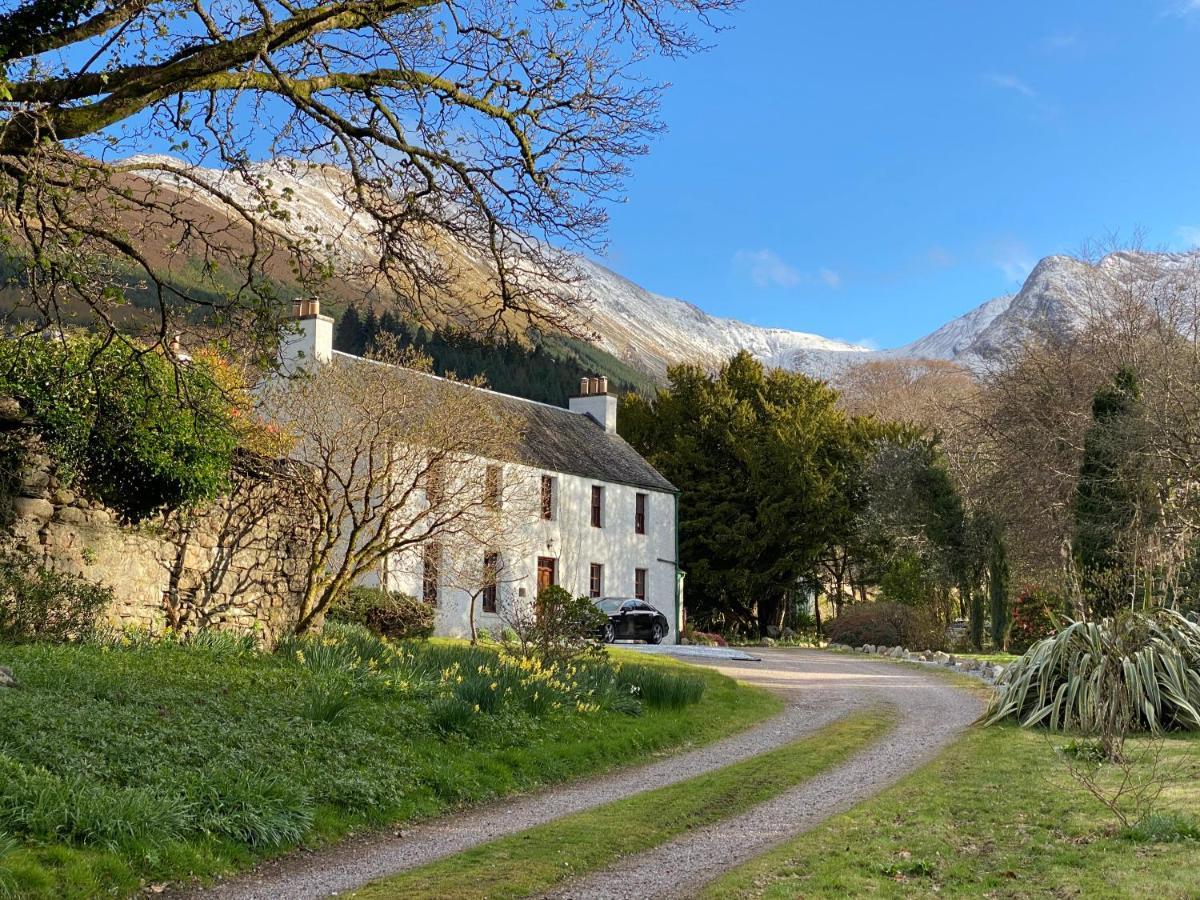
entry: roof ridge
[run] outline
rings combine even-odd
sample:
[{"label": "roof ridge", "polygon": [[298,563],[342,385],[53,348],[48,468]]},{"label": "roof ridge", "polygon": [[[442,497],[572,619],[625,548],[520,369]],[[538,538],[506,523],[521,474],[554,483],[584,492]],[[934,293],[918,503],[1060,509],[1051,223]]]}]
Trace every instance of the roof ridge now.
[{"label": "roof ridge", "polygon": [[448,384],[482,392],[491,395],[547,408],[572,415],[578,415],[597,420],[584,413],[577,413],[569,408],[491,389],[448,378],[416,369],[384,362],[334,349],[331,354],[354,360],[401,369],[406,372]]}]

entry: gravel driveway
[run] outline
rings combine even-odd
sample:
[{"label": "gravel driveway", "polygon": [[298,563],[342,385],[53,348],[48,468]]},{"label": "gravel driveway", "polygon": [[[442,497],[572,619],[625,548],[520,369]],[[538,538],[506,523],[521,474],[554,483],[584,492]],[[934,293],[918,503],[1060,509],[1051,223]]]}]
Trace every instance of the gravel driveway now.
[{"label": "gravel driveway", "polygon": [[824,697],[824,702],[857,705],[883,701],[894,705],[902,717],[896,728],[845,763],[819,775],[744,814],[689,833],[648,852],[622,858],[616,866],[572,881],[547,896],[555,898],[663,898],[692,896],[708,881],[892,784],[930,758],[981,714],[984,703],[973,695],[914,669],[809,651],[764,651],[760,679],[723,665],[719,668],[746,680],[772,679],[779,689]]},{"label": "gravel driveway", "polygon": [[783,693],[789,701],[785,712],[751,729],[702,748],[613,773],[439,819],[391,834],[354,838],[315,853],[296,853],[211,886],[174,892],[174,896],[214,898],[322,898],[572,813],[676,782],[758,754],[816,730],[858,708],[889,702],[901,712],[901,722],[879,742],[844,764],[733,820],[693,833],[649,853],[624,858],[618,867],[568,884],[556,896],[578,898],[680,896],[732,866],[872,794],[925,761],[982,712],[982,701],[939,677],[908,667],[815,651],[762,650],[761,661],[689,660]]}]

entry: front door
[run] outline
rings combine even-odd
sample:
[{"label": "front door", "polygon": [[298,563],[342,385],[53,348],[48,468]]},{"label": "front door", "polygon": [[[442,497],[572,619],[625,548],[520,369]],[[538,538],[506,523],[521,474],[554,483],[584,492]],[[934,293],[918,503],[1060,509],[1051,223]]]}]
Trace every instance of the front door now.
[{"label": "front door", "polygon": [[539,594],[546,587],[556,584],[556,559],[547,557],[538,557],[537,562],[537,586]]}]

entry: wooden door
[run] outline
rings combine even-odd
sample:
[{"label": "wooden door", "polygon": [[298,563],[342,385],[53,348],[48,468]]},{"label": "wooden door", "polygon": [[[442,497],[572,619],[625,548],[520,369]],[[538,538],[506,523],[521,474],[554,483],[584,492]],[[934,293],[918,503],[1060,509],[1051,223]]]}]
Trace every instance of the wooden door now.
[{"label": "wooden door", "polygon": [[548,586],[556,584],[556,559],[547,557],[538,557],[537,562],[537,585],[538,593]]}]

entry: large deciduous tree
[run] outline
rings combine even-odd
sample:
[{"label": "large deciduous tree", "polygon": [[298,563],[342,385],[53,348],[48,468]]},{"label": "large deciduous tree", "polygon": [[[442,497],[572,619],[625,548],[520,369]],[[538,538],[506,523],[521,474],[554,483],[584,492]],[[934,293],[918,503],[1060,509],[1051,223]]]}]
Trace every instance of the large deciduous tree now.
[{"label": "large deciduous tree", "polygon": [[[454,278],[441,262],[438,241],[454,241],[487,273],[467,310],[455,297],[452,312],[493,328],[514,317],[563,324],[573,313],[557,282],[570,277],[548,242],[589,245],[599,240],[605,224],[604,204],[619,190],[627,163],[658,128],[658,86],[641,78],[639,65],[650,54],[682,55],[699,48],[694,28],[735,7],[736,0],[184,0],[18,0],[0,5],[0,226],[7,273],[36,318],[54,322],[80,311],[115,330],[128,323],[126,306],[134,295],[154,312],[152,329],[166,344],[173,327],[197,314],[236,337],[270,339],[277,284],[309,288],[334,274],[359,276],[364,291],[386,284],[418,318],[437,318]],[[337,218],[363,253],[352,261],[329,252],[323,238],[296,224],[296,192],[252,161],[275,157],[299,159],[295,179],[323,178],[353,215]],[[233,170],[229,178],[210,178],[199,165]],[[151,148],[171,157],[122,158]],[[319,167],[338,166],[336,178]]]}]

